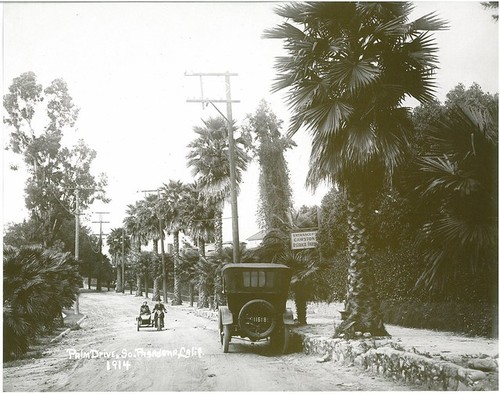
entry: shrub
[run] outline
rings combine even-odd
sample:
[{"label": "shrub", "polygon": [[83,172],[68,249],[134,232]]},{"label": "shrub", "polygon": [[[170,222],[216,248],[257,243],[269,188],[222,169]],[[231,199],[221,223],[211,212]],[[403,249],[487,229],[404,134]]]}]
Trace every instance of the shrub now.
[{"label": "shrub", "polygon": [[39,247],[24,247],[20,248],[4,247],[4,278],[3,282],[4,296],[3,314],[4,342],[4,360],[16,355],[25,353],[33,339],[45,330],[52,330],[54,326],[54,319],[59,318],[63,308],[71,307],[75,299],[81,279],[78,273],[78,266],[70,254],[46,250]]},{"label": "shrub", "polygon": [[437,302],[402,301],[384,300],[381,307],[383,314],[385,323],[407,327],[430,329],[460,333],[473,336],[498,337],[498,326],[497,322],[498,310],[496,305],[477,303]]}]

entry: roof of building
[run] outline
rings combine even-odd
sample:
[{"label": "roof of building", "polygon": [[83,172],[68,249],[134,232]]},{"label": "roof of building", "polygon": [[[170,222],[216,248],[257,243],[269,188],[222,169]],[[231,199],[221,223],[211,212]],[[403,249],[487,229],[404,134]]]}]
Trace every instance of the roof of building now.
[{"label": "roof of building", "polygon": [[247,241],[254,241],[263,240],[264,236],[265,236],[265,232],[264,231],[260,231],[247,238]]}]

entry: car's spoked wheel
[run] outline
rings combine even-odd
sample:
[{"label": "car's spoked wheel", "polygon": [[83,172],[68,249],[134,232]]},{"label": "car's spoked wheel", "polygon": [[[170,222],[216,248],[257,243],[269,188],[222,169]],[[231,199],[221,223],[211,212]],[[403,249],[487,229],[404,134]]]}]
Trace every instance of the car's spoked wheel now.
[{"label": "car's spoked wheel", "polygon": [[273,306],[267,301],[259,299],[248,301],[241,309],[238,318],[240,328],[245,335],[252,339],[263,339],[269,336],[273,331],[277,323]]},{"label": "car's spoked wheel", "polygon": [[231,340],[229,325],[224,325],[223,328],[223,335],[222,333],[223,341],[223,351],[224,353],[228,353],[230,338]]}]

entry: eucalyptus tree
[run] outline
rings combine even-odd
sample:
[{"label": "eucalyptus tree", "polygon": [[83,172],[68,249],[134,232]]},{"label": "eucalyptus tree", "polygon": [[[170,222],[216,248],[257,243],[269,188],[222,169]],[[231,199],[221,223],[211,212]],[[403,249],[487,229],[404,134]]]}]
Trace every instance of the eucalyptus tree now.
[{"label": "eucalyptus tree", "polygon": [[259,227],[264,230],[269,230],[277,228],[282,228],[288,211],[292,208],[292,193],[290,185],[288,166],[284,154],[289,149],[296,145],[291,138],[281,133],[282,121],[277,118],[265,100],[262,100],[254,114],[247,116],[247,122],[243,129],[253,139],[252,150],[258,161],[260,169],[259,178],[259,201],[257,214],[259,221]]},{"label": "eucalyptus tree", "polygon": [[[230,178],[229,147],[227,125],[223,118],[219,117],[203,121],[203,127],[195,126],[193,130],[197,136],[188,146],[190,150],[187,156],[187,162],[199,186],[199,190],[209,202],[214,204],[217,209],[215,224],[215,245],[217,253],[222,252],[222,216],[224,203],[230,195]],[[250,158],[248,154],[249,142],[243,135],[234,139],[235,155],[236,182],[240,184],[242,177],[242,172],[246,170]]]},{"label": "eucalyptus tree", "polygon": [[265,37],[284,40],[287,55],[276,60],[277,78],[273,87],[275,91],[288,88],[288,103],[293,113],[289,133],[293,136],[302,126],[311,133],[312,142],[307,185],[314,187],[323,181],[338,185],[347,193],[349,217],[348,253],[350,261],[348,277],[348,288],[345,302],[346,318],[336,330],[336,335],[352,336],[357,332],[367,332],[373,335],[387,335],[376,294],[372,264],[367,253],[368,236],[364,223],[365,211],[370,195],[375,194],[385,180],[390,180],[393,171],[404,159],[408,145],[407,137],[412,132],[408,109],[403,107],[404,100],[410,96],[423,103],[432,100],[435,86],[433,72],[437,66],[436,46],[429,32],[446,28],[446,24],[432,13],[412,21],[408,20],[414,7],[409,3],[326,2],[322,3],[296,3],[279,6],[275,11],[287,21],[265,32]]},{"label": "eucalyptus tree", "polygon": [[[96,152],[90,148],[81,140],[71,148],[63,146],[63,134],[74,127],[78,117],[79,110],[74,103],[65,80],[56,79],[44,89],[33,72],[25,72],[13,80],[3,101],[6,112],[4,119],[9,135],[8,149],[22,157],[27,173],[25,203],[32,220],[37,223],[39,241],[46,247],[51,247],[64,236],[62,228],[63,223],[72,219],[76,208],[76,195],[78,190],[79,210],[85,209],[96,199],[107,201],[103,189],[107,183],[105,175],[101,174],[96,177],[90,173],[91,165],[96,156]],[[19,170],[19,164],[13,164],[10,169]]]}]

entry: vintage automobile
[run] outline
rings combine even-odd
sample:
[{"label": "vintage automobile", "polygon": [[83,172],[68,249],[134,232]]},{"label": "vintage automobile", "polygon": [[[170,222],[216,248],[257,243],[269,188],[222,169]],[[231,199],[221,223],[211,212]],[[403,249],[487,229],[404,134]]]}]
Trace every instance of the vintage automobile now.
[{"label": "vintage automobile", "polygon": [[222,288],[227,300],[227,306],[219,306],[219,322],[220,340],[225,354],[229,351],[229,344],[233,337],[247,338],[253,342],[270,338],[270,344],[277,353],[286,353],[289,345],[290,328],[294,323],[292,310],[286,309],[286,304],[291,275],[289,268],[285,265],[265,263],[235,263],[225,265],[222,270]]}]

